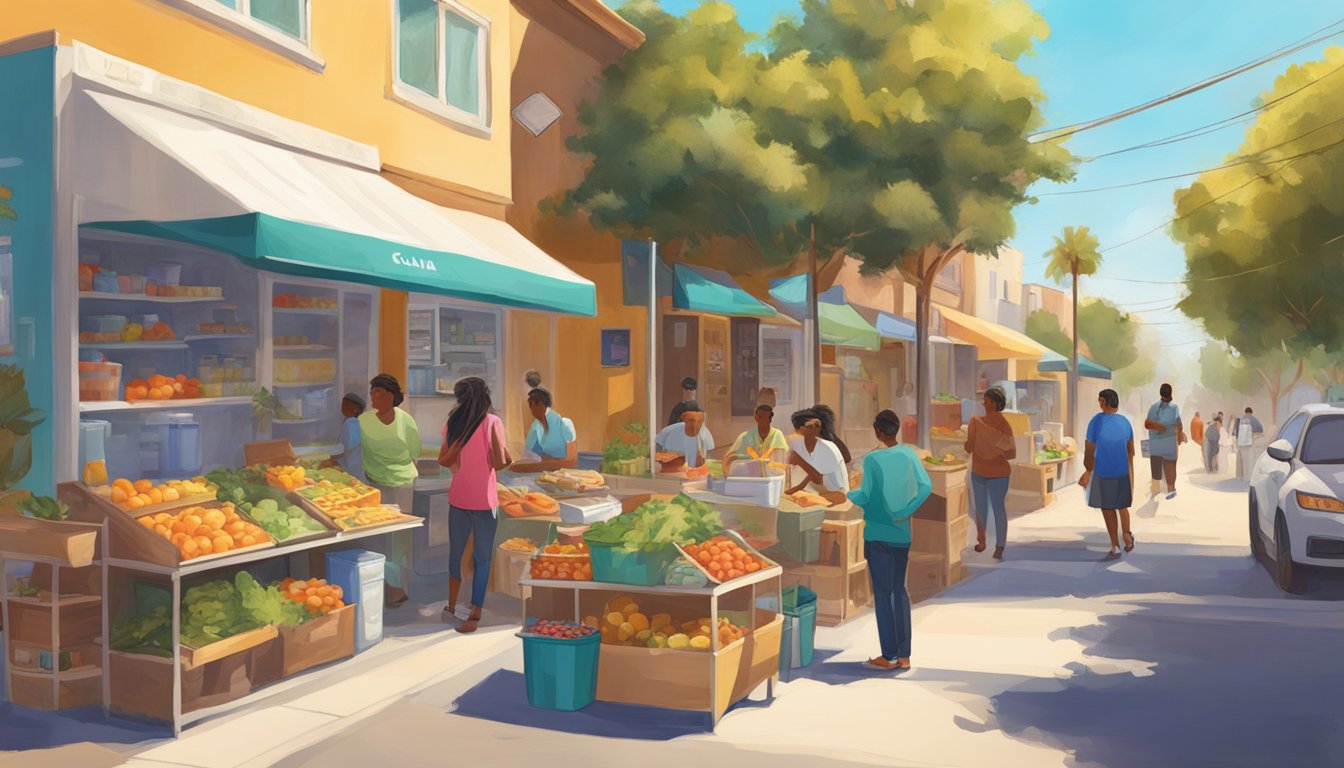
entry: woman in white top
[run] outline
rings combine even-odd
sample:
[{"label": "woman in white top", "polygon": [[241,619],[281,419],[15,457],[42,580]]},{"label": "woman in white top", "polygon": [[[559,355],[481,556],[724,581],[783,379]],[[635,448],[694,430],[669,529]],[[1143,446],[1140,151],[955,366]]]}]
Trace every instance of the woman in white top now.
[{"label": "woman in white top", "polygon": [[696,467],[704,463],[708,453],[715,448],[714,440],[709,430],[704,424],[704,412],[694,400],[686,403],[679,423],[668,426],[658,433],[655,443],[659,449],[679,454],[685,458],[685,466],[691,468]]},{"label": "woman in white top", "polygon": [[821,437],[823,429],[823,418],[813,409],[806,409],[793,414],[791,419],[797,434],[790,441],[789,463],[802,469],[804,476],[802,481],[786,491],[791,494],[799,491],[812,484],[820,495],[835,504],[843,503],[846,499],[849,488],[848,470],[841,452],[836,444]]}]

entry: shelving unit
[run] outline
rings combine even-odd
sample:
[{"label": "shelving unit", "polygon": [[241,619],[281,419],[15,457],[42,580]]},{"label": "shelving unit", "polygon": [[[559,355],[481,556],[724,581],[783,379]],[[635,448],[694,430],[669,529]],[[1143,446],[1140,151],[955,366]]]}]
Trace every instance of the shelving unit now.
[{"label": "shelving unit", "polygon": [[213,341],[242,340],[255,339],[256,333],[245,333],[243,334],[195,334],[182,337],[182,341],[189,344]]},{"label": "shelving unit", "polygon": [[273,314],[303,315],[324,316],[339,316],[338,310],[334,309],[296,308],[285,308],[272,306],[272,310]]},{"label": "shelving unit", "polygon": [[80,403],[80,413],[96,413],[122,411],[191,410],[215,407],[251,406],[253,397],[247,396],[164,400],[148,400],[131,403],[123,401],[85,401]]},{"label": "shelving unit", "polygon": [[167,296],[153,296],[145,294],[94,292],[80,292],[78,297],[82,300],[133,301],[138,303],[191,304],[210,303],[215,304],[227,302],[225,297],[189,297]]},{"label": "shelving unit", "polygon": [[140,342],[80,343],[80,349],[114,350],[142,350],[165,351],[185,351],[191,348],[184,342],[167,341],[163,342],[145,342]]}]

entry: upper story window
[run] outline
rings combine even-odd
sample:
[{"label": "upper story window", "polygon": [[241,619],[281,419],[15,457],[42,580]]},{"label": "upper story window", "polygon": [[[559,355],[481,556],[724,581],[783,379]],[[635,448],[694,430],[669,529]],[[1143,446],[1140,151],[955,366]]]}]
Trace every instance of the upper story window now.
[{"label": "upper story window", "polygon": [[489,127],[488,70],[489,21],[452,0],[395,0],[394,93],[415,105],[469,126],[484,129]]},{"label": "upper story window", "polygon": [[215,0],[219,4],[252,18],[268,26],[302,42],[307,43],[309,38],[309,0]]},{"label": "upper story window", "polygon": [[961,289],[961,265],[955,261],[951,261],[940,272],[935,279],[935,285],[941,288],[954,292],[959,292]]},{"label": "upper story window", "polygon": [[253,43],[319,72],[323,71],[326,63],[311,49],[311,0],[160,0],[160,2],[222,28]]}]

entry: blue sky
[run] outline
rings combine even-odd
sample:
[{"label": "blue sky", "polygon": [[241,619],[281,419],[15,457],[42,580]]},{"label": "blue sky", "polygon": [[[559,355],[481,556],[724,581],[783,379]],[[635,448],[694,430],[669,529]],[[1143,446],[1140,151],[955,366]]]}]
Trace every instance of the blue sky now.
[{"label": "blue sky", "polygon": [[[1241,64],[1296,41],[1344,16],[1344,4],[1329,0],[1031,0],[1052,30],[1023,67],[1039,78],[1048,100],[1044,110],[1050,127],[1088,120],[1142,103]],[[1018,232],[1012,243],[1026,254],[1025,281],[1043,282],[1043,255],[1063,226],[1089,225],[1104,246],[1128,240],[1169,220],[1174,214],[1171,194],[1191,178],[1120,190],[1040,199],[1039,203],[1017,208]],[[1182,286],[1128,281],[1179,281],[1185,272],[1183,251],[1162,231],[1108,253],[1100,274],[1081,283],[1084,293],[1104,296],[1136,312],[1162,334],[1164,344],[1177,358],[1197,352],[1204,333],[1169,306],[1182,294]],[[1073,137],[1067,145],[1077,155],[1094,155],[1186,131],[1243,112],[1292,63],[1319,59],[1327,44],[1320,44],[1175,102]],[[1076,180],[1069,185],[1039,184],[1033,192],[1094,188],[1211,167],[1238,148],[1246,125],[1240,124],[1190,141],[1081,164]],[[764,32],[778,15],[798,10],[797,0],[735,0],[741,21],[747,29]],[[698,5],[699,0],[664,0],[663,7],[676,14]],[[1329,42],[1344,45],[1344,34]]]}]

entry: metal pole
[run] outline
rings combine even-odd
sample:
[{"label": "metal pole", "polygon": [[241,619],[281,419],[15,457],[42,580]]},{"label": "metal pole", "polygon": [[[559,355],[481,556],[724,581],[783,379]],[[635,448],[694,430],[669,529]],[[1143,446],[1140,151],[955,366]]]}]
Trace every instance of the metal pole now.
[{"label": "metal pole", "polygon": [[658,261],[656,241],[650,241],[649,276],[649,311],[648,334],[647,386],[648,408],[648,444],[650,467],[650,472],[656,474],[656,437],[658,432],[657,405],[656,395],[657,391],[657,303],[656,268]]}]

